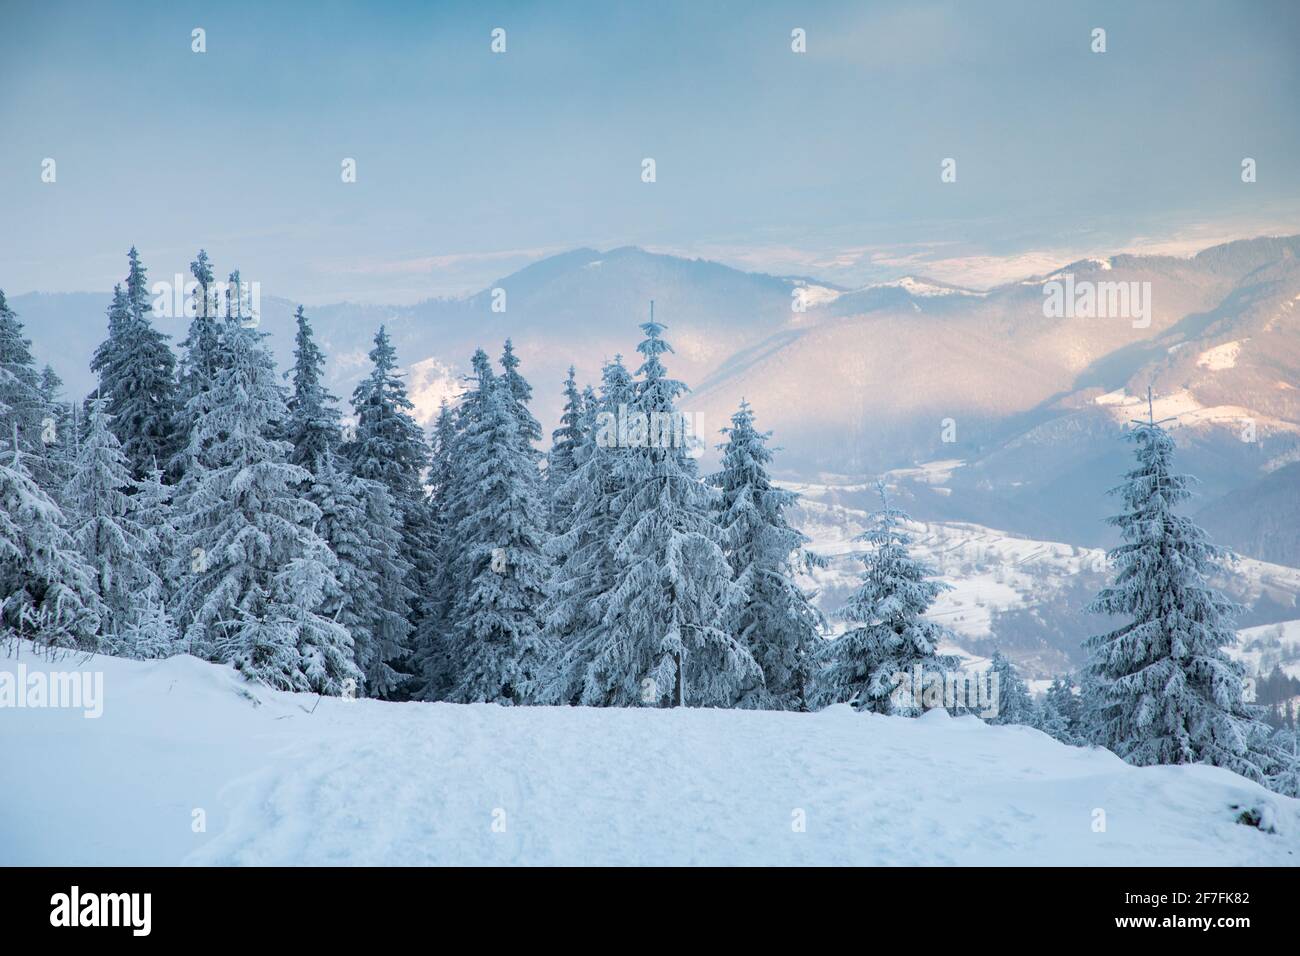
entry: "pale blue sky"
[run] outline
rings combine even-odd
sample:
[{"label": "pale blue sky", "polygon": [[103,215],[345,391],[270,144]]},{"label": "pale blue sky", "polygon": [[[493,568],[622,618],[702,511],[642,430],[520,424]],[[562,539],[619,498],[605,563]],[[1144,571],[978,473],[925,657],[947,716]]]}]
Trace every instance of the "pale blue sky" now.
[{"label": "pale blue sky", "polygon": [[[200,245],[272,294],[312,303],[344,299],[391,303],[471,291],[549,251],[634,244],[774,272],[807,272],[848,284],[906,271],[985,283],[1055,257],[1144,246],[1175,249],[1239,235],[1300,229],[1300,3],[1270,2],[658,3],[69,3],[0,1],[0,285],[11,292],[107,289],[122,274],[126,247],[137,244],[156,278],[184,268]],[[939,161],[957,158],[958,182],[939,183]],[[507,29],[508,53],[489,52],[491,28]],[[1240,183],[1243,156],[1258,160],[1259,182]],[[358,160],[358,183],[340,183],[342,158]],[[641,183],[642,157],[656,158],[659,182]],[[1107,29],[1107,53],[1089,51],[1092,28]],[[191,53],[192,28],[206,28],[208,53]],[[807,54],[789,50],[793,27],[807,30]],[[44,157],[57,160],[57,183],[39,181]]]}]

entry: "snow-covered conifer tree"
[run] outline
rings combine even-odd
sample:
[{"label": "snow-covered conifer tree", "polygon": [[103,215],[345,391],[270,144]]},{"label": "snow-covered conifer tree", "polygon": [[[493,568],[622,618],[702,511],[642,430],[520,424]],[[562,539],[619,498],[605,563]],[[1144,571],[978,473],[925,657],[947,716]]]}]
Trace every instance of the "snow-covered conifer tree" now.
[{"label": "snow-covered conifer tree", "polygon": [[374,697],[392,697],[403,681],[391,664],[403,654],[411,627],[406,615],[413,596],[407,586],[410,568],[401,556],[401,528],[385,484],[358,478],[338,467],[336,456],[327,449],[322,454],[320,470],[313,480],[307,498],[320,509],[321,517],[315,528],[337,557],[337,589],[329,594],[321,612],[345,627],[353,639],[355,661],[364,676],[365,692]]},{"label": "snow-covered conifer tree", "polygon": [[575,469],[575,454],[583,440],[584,402],[576,384],[574,367],[570,366],[564,384],[565,401],[559,427],[552,433],[552,444],[547,456],[546,489],[550,513],[550,528],[557,534],[561,529],[561,523],[569,517],[570,503],[565,498],[564,486]]},{"label": "snow-covered conifer tree", "polygon": [[1080,727],[1081,710],[1079,697],[1074,693],[1073,684],[1068,678],[1057,676],[1038,703],[1034,726],[1064,743],[1078,745],[1085,742]]},{"label": "snow-covered conifer tree", "polygon": [[1110,519],[1125,541],[1107,554],[1116,576],[1089,607],[1090,611],[1127,617],[1129,622],[1112,631],[1087,639],[1096,741],[1135,765],[1205,763],[1222,766],[1258,781],[1264,771],[1252,741],[1261,729],[1243,702],[1243,671],[1223,650],[1237,639],[1231,624],[1234,607],[1206,581],[1231,559],[1228,553],[1211,543],[1203,530],[1174,508],[1191,497],[1191,477],[1173,472],[1174,438],[1149,412],[1146,421],[1136,421],[1126,436],[1136,444],[1137,465],[1115,491],[1125,510]]},{"label": "snow-covered conifer tree", "polygon": [[46,365],[40,372],[40,392],[46,411],[42,423],[41,439],[44,453],[44,468],[49,480],[49,494],[62,505],[62,491],[72,473],[79,446],[81,423],[74,403],[62,401],[63,382],[50,366]]},{"label": "snow-covered conifer tree", "polygon": [[766,446],[770,433],[757,432],[751,407],[744,401],[724,432],[722,471],[712,479],[721,492],[718,520],[724,531],[724,547],[743,598],[737,608],[730,630],[743,640],[762,669],[764,680],[747,689],[739,702],[741,706],[807,710],[813,659],[819,650],[824,619],[812,603],[812,597],[794,582],[801,563],[825,564],[803,550],[809,539],[789,524],[784,512],[796,503],[799,495],[773,486],[767,470],[773,456]]},{"label": "snow-covered conifer tree", "polygon": [[155,329],[151,319],[152,305],[149,295],[146,272],[134,247],[128,253],[129,267],[125,290],[117,289],[109,313],[109,333],[93,355],[91,367],[99,376],[98,394],[107,400],[107,412],[133,478],[141,480],[157,462],[168,462],[178,449],[175,431],[178,410],[176,396],[176,362],[167,336]]},{"label": "snow-covered conifer tree", "polygon": [[[28,638],[47,648],[99,649],[98,634],[103,607],[94,586],[94,575],[81,557],[65,527],[65,519],[59,507],[33,479],[24,464],[17,424],[9,417],[8,408],[0,404],[0,420],[9,419],[10,434],[0,450],[0,620],[7,635]],[[0,365],[0,382],[13,373]]]},{"label": "snow-covered conifer tree", "polygon": [[17,428],[18,451],[22,454],[24,469],[55,502],[61,490],[59,478],[50,461],[51,446],[58,437],[56,411],[47,399],[41,375],[37,368],[21,323],[0,289],[0,441],[11,441]]},{"label": "snow-covered conifer tree", "polygon": [[355,476],[368,480],[381,482],[388,488],[402,531],[402,559],[411,567],[407,585],[413,596],[408,617],[418,629],[432,612],[427,601],[435,585],[438,570],[432,515],[422,481],[422,473],[429,463],[429,451],[422,428],[415,422],[404,382],[397,368],[396,353],[383,326],[375,336],[375,348],[369,353],[374,369],[354,390],[352,401],[357,420],[355,438],[342,448]]},{"label": "snow-covered conifer tree", "polygon": [[292,389],[287,405],[289,415],[285,428],[286,437],[294,447],[289,460],[318,476],[342,442],[337,398],[326,389],[323,383],[325,356],[315,341],[310,322],[299,305],[295,314],[296,332],[295,364],[292,370]]},{"label": "snow-covered conifer tree", "polygon": [[177,575],[177,615],[191,652],[232,663],[249,678],[274,687],[339,694],[349,679],[359,682],[362,676],[352,660],[352,640],[344,628],[318,613],[333,588],[335,557],[313,528],[320,511],[296,492],[310,474],[287,460],[291,445],[272,437],[272,430],[286,418],[285,403],[269,352],[261,345],[262,334],[237,322],[225,322],[220,334],[224,353],[210,391],[194,395],[186,412],[194,416],[186,457],[190,464],[176,492],[176,510],[182,545]]},{"label": "snow-covered conifer tree", "polygon": [[548,569],[544,554],[546,512],[538,491],[535,461],[523,452],[516,405],[505,379],[487,380],[487,394],[479,394],[479,413],[457,444],[465,472],[457,486],[456,514],[461,515],[451,534],[466,570],[466,585],[455,597],[451,611],[451,655],[456,665],[456,677],[448,699],[465,702],[527,703],[536,678],[548,655],[541,632],[539,612],[545,593]]},{"label": "snow-covered conifer tree", "polygon": [[179,476],[188,465],[191,433],[197,417],[208,410],[208,401],[200,399],[212,389],[226,350],[222,341],[225,322],[214,286],[214,274],[206,252],[201,249],[189,268],[197,284],[188,310],[193,312],[187,335],[181,343],[182,354],[177,366],[176,414],[174,432],[177,449],[169,465],[169,472]]},{"label": "snow-covered conifer tree", "polygon": [[330,594],[337,591],[339,586],[333,572],[337,560],[322,539],[313,536],[304,538],[302,552],[292,558],[273,576],[268,611],[260,620],[247,611],[242,614],[243,622],[257,627],[276,626],[290,638],[282,643],[274,639],[270,645],[275,651],[284,646],[296,648],[300,679],[286,666],[291,660],[264,663],[259,657],[261,649],[257,640],[245,641],[241,634],[227,640],[226,649],[237,668],[268,683],[336,696],[353,696],[364,677],[356,662],[352,636],[339,622],[321,613]]},{"label": "snow-covered conifer tree", "polygon": [[418,677],[417,697],[424,700],[446,700],[458,680],[460,662],[456,659],[460,646],[453,624],[454,610],[467,592],[472,574],[453,531],[466,514],[463,507],[471,500],[468,488],[472,461],[465,452],[466,437],[482,419],[483,405],[495,375],[486,352],[480,348],[472,356],[473,373],[465,378],[467,385],[453,408],[444,405],[435,424],[435,440],[430,461],[428,511],[435,558],[434,571],[415,632],[413,660]]},{"label": "snow-covered conifer tree", "polygon": [[512,401],[512,411],[516,418],[518,426],[519,440],[526,449],[531,450],[530,456],[536,461],[540,461],[540,453],[533,448],[533,443],[541,440],[542,434],[541,426],[528,407],[532,394],[531,386],[518,371],[520,363],[514,351],[512,340],[506,339],[500,361],[503,370],[501,378]]},{"label": "snow-covered conifer tree", "polygon": [[999,651],[994,651],[989,668],[990,677],[997,676],[997,714],[988,719],[988,723],[996,725],[1012,725],[1035,726],[1035,709],[1033,700],[1024,682],[1019,675],[1013,663]]},{"label": "snow-covered conifer tree", "polygon": [[436,560],[431,590],[425,597],[425,609],[413,638],[412,668],[418,680],[412,695],[423,700],[440,700],[449,692],[454,682],[455,667],[451,659],[450,620],[459,562],[456,544],[448,532],[454,520],[452,502],[461,468],[454,454],[458,438],[456,414],[444,398],[432,431],[431,463],[428,474],[430,526]]},{"label": "snow-covered conifer tree", "polygon": [[141,498],[127,493],[137,488],[117,439],[111,430],[106,398],[95,398],[90,405],[86,434],[64,493],[72,540],[94,575],[96,588],[104,606],[100,630],[109,650],[127,656],[137,656],[139,650],[127,640],[145,637],[137,625],[145,616],[164,632],[148,642],[148,656],[157,656],[158,644],[167,642],[175,631],[166,620],[162,583],[153,566],[158,543],[151,532],[138,520]]},{"label": "snow-covered conifer tree", "polygon": [[338,588],[329,590],[321,613],[343,626],[352,637],[355,661],[364,678],[365,692],[374,697],[392,697],[404,680],[391,664],[404,655],[411,626],[408,617],[415,594],[408,588],[411,566],[403,557],[401,520],[385,483],[351,475],[347,464],[338,454],[343,442],[336,400],[323,385],[325,355],[316,344],[309,321],[300,305],[295,315],[297,329],[295,357],[285,433],[291,444],[290,462],[306,469],[312,475],[305,496],[322,512],[316,530],[337,558],[335,573]]},{"label": "snow-covered conifer tree", "polygon": [[[178,538],[173,502],[174,488],[164,482],[164,472],[157,462],[152,462],[143,479],[137,482],[132,504],[137,521],[151,538],[152,550],[149,556],[149,567],[161,581],[164,613],[174,626],[169,610],[175,586]],[[157,653],[147,655],[141,650],[141,656],[161,656]],[[179,637],[178,631],[171,643],[175,644]],[[168,646],[167,653],[172,652],[175,648]],[[155,645],[156,651],[161,645]]]},{"label": "snow-covered conifer tree", "polygon": [[[847,631],[823,647],[824,666],[819,674],[821,698],[828,702],[850,701],[857,710],[916,717],[922,710],[921,688],[915,686],[914,675],[919,664],[924,678],[942,679],[943,674],[959,666],[955,658],[939,654],[938,647],[946,632],[941,625],[924,617],[937,597],[950,586],[933,579],[930,567],[910,554],[911,537],[905,524],[911,519],[905,512],[890,506],[883,483],[877,485],[883,507],[871,515],[871,528],[859,538],[870,546],[863,558],[865,569],[862,583],[838,614],[851,625]],[[900,674],[913,679],[912,693],[900,693]]]},{"label": "snow-covered conifer tree", "polygon": [[725,628],[741,594],[732,581],[731,570],[721,546],[723,535],[714,518],[717,493],[699,478],[694,460],[676,436],[681,434],[676,400],[687,388],[669,377],[660,357],[672,349],[662,337],[664,326],[652,320],[640,326],[647,337],[637,347],[644,360],[640,368],[631,422],[616,428],[617,443],[629,447],[618,460],[618,478],[623,487],[614,506],[617,516],[612,539],[618,574],[604,606],[600,644],[586,671],[584,698],[601,697],[606,705],[732,706],[745,690],[761,680],[761,672],[746,645]]},{"label": "snow-covered conifer tree", "polygon": [[531,485],[530,496],[536,496],[546,509],[546,493],[541,466],[543,454],[534,444],[541,440],[542,431],[541,426],[528,407],[532,396],[532,387],[519,371],[520,362],[514,351],[512,341],[507,338],[500,361],[503,371],[499,379],[509,400],[507,406],[516,419],[516,429],[521,457],[532,465],[519,476]]},{"label": "snow-covered conifer tree", "polygon": [[607,597],[617,579],[618,567],[614,554],[614,531],[618,513],[615,506],[623,487],[617,459],[627,452],[615,442],[598,440],[598,434],[607,439],[616,434],[608,428],[598,429],[603,414],[607,423],[635,400],[635,386],[619,355],[603,367],[600,399],[585,403],[572,473],[558,492],[569,509],[558,516],[560,531],[548,540],[546,550],[555,567],[543,612],[548,642],[555,650],[539,685],[539,702],[602,705],[608,701],[610,688],[594,665],[607,638],[602,623]]}]

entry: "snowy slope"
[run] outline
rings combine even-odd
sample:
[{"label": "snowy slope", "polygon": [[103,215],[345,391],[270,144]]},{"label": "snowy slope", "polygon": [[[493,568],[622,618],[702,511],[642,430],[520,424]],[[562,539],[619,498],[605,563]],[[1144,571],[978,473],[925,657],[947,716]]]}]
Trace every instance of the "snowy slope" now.
[{"label": "snowy slope", "polygon": [[[49,864],[1283,864],[1300,863],[1300,805],[1214,767],[1133,769],[1106,751],[1068,748],[1029,728],[995,727],[938,713],[916,720],[858,715],[841,706],[813,715],[720,711],[644,711],[353,702],[252,689],[229,669],[184,657],[146,663],[111,659],[39,661],[27,650],[20,662],[33,670],[102,670],[105,708],[97,720],[70,709],[0,709],[0,864]],[[1269,805],[1279,830],[1270,834],[1234,822],[1233,805]],[[206,833],[191,830],[196,808],[206,812]],[[0,657],[0,671],[17,672],[19,660]],[[1097,809],[1105,811],[1106,832],[1093,832]]]},{"label": "snowy slope", "polygon": [[1258,675],[1271,673],[1275,667],[1280,666],[1286,675],[1300,679],[1300,619],[1269,625],[1263,625],[1238,631],[1239,641],[1237,646],[1229,649],[1229,653],[1244,664],[1249,674]]},{"label": "snowy slope", "polygon": [[[1108,581],[1110,572],[1102,549],[1031,538],[968,522],[950,521],[913,521],[914,552],[930,563],[953,589],[940,596],[929,616],[954,631],[963,656],[986,654],[980,645],[990,640],[1010,654],[1027,677],[1048,678],[1059,671],[1075,669],[1082,661],[1081,640],[1104,626],[1104,619],[1085,614],[1081,609]],[[869,509],[878,506],[867,486],[843,482],[835,484],[783,481],[778,484],[802,495],[790,519],[812,539],[809,549],[829,559],[828,568],[815,570],[803,583],[819,590],[819,606],[832,614],[861,582],[863,543],[856,539],[869,525]],[[1231,598],[1264,614],[1269,609],[1293,617],[1300,594],[1300,569],[1242,557],[1229,576],[1214,583],[1226,589]],[[957,463],[940,460],[912,470],[927,484],[941,483]],[[1042,642],[1041,646],[1027,642],[1030,637]],[[890,472],[891,480],[904,473]]]}]

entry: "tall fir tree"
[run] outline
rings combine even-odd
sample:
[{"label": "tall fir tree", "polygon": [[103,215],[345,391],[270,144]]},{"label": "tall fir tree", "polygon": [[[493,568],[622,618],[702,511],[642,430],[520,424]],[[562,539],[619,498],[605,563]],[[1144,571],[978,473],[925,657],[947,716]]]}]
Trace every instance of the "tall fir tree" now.
[{"label": "tall fir tree", "polygon": [[502,356],[500,362],[503,371],[501,376],[511,400],[511,410],[517,421],[518,438],[522,446],[529,450],[529,455],[536,461],[540,461],[540,454],[532,444],[541,440],[542,434],[541,426],[528,407],[532,397],[532,388],[519,371],[520,361],[515,353],[512,341],[508,338],[504,344]]},{"label": "tall fir tree", "polygon": [[173,574],[176,557],[177,539],[176,517],[173,505],[174,487],[165,483],[165,473],[157,462],[153,462],[143,478],[136,483],[133,503],[137,519],[145,530],[151,535],[154,543],[150,567],[162,583],[164,600],[169,606],[173,589]]},{"label": "tall fir tree", "polygon": [[1212,544],[1203,530],[1174,508],[1191,497],[1192,477],[1173,472],[1174,438],[1151,413],[1150,392],[1148,418],[1134,421],[1126,436],[1136,444],[1137,466],[1126,475],[1124,484],[1111,491],[1123,501],[1124,511],[1108,520],[1121,534],[1124,542],[1107,553],[1116,573],[1112,584],[1102,590],[1088,610],[1130,618],[1127,624],[1084,641],[1091,655],[1087,667],[1096,741],[1135,765],[1209,763],[1260,780],[1267,764],[1252,742],[1262,729],[1244,704],[1244,671],[1223,650],[1237,641],[1231,622],[1235,607],[1207,583],[1209,577],[1225,568],[1230,553]]},{"label": "tall fir tree", "polygon": [[[30,639],[43,648],[99,650],[99,626],[104,608],[95,587],[94,574],[81,557],[66,527],[66,519],[58,505],[32,477],[24,464],[17,424],[10,418],[8,439],[0,438],[0,480],[0,620],[7,635]],[[6,406],[0,405],[0,418],[9,418]],[[10,371],[0,366],[0,381]]]},{"label": "tall fir tree", "polygon": [[813,667],[826,621],[812,602],[815,595],[807,593],[794,582],[800,567],[824,566],[825,562],[804,550],[810,539],[788,523],[785,512],[797,502],[798,494],[775,487],[767,471],[773,455],[765,445],[771,434],[757,432],[751,407],[744,401],[724,432],[722,470],[712,480],[721,492],[717,518],[724,531],[724,545],[736,582],[743,595],[733,618],[732,631],[746,644],[762,670],[763,682],[746,689],[739,702],[740,706],[808,711]]},{"label": "tall fir tree", "polygon": [[598,441],[598,434],[610,437],[610,430],[598,431],[603,413],[606,422],[635,400],[635,385],[620,355],[603,367],[600,397],[584,403],[580,443],[575,447],[573,471],[558,491],[568,508],[557,516],[560,530],[547,541],[547,552],[555,567],[543,613],[547,639],[554,652],[539,685],[538,700],[543,703],[601,705],[610,702],[611,687],[596,664],[604,648],[612,645],[602,623],[606,604],[618,576],[614,535],[618,514],[616,505],[623,487],[618,459],[627,452],[615,442]]},{"label": "tall fir tree", "polygon": [[17,429],[18,450],[22,456],[24,469],[56,503],[61,490],[60,477],[51,459],[52,447],[57,439],[57,412],[46,396],[46,384],[37,368],[21,323],[0,289],[0,430],[0,441],[10,441]]},{"label": "tall fir tree", "polygon": [[724,625],[741,597],[721,545],[723,534],[714,519],[717,493],[699,478],[695,462],[679,439],[683,431],[676,403],[686,386],[668,376],[661,357],[672,351],[653,315],[641,328],[646,337],[637,347],[642,357],[635,399],[626,423],[603,422],[603,436],[629,449],[619,460],[618,477],[623,486],[614,507],[618,514],[612,537],[618,575],[607,599],[602,620],[602,642],[587,669],[586,684],[603,689],[603,703],[622,706],[651,703],[663,706],[730,706],[762,676],[747,646]]},{"label": "tall fir tree", "polygon": [[499,381],[503,385],[507,408],[516,420],[517,443],[522,460],[528,462],[530,467],[521,472],[520,478],[530,485],[529,496],[541,500],[545,509],[546,492],[543,482],[542,462],[544,456],[535,443],[540,441],[542,433],[541,425],[531,412],[529,406],[532,396],[532,387],[519,371],[520,361],[514,350],[512,341],[508,338],[504,344],[502,356],[500,360],[502,371]]},{"label": "tall fir tree", "polygon": [[123,353],[126,339],[125,331],[130,319],[130,309],[126,291],[118,283],[115,287],[106,314],[108,327],[107,336],[96,348],[91,358],[90,367],[99,377],[99,386],[95,391],[101,396],[109,395],[113,390],[119,370],[124,363]]},{"label": "tall fir tree", "polygon": [[338,694],[362,676],[354,663],[352,639],[342,626],[319,613],[330,593],[338,589],[335,557],[313,528],[320,511],[297,492],[311,475],[288,461],[291,445],[272,436],[285,417],[285,401],[270,354],[261,343],[262,334],[231,321],[221,331],[225,352],[210,390],[194,395],[187,411],[194,419],[186,455],[190,464],[175,494],[182,549],[178,564],[177,615],[192,651],[232,664],[249,678],[277,688]]},{"label": "tall fir tree", "polygon": [[433,428],[428,483],[429,488],[428,509],[436,559],[431,589],[426,598],[425,610],[413,636],[412,669],[417,677],[412,696],[424,700],[440,700],[449,693],[454,683],[455,669],[451,656],[450,625],[458,559],[454,539],[448,531],[454,521],[452,499],[461,468],[455,452],[458,437],[457,416],[448,402],[443,399]]},{"label": "tall fir tree", "polygon": [[416,627],[416,660],[420,679],[419,696],[426,700],[448,699],[459,682],[463,661],[463,647],[455,622],[456,609],[467,601],[475,569],[463,559],[463,546],[454,531],[467,516],[477,493],[474,456],[482,450],[468,450],[471,435],[478,435],[486,416],[486,405],[497,379],[486,351],[479,347],[471,358],[472,373],[465,378],[466,386],[459,397],[455,410],[440,418],[436,461],[432,460],[430,511],[435,563],[428,599]]},{"label": "tall fir tree", "polygon": [[988,719],[988,723],[996,725],[1013,725],[1036,726],[1036,713],[1033,700],[1024,681],[1019,675],[1013,663],[999,651],[993,651],[988,674],[997,678],[997,713]]},{"label": "tall fir tree", "polygon": [[[98,398],[91,402],[86,437],[82,442],[64,496],[72,540],[94,575],[96,589],[104,605],[100,630],[107,649],[126,656],[165,656],[174,640],[174,630],[165,609],[162,582],[155,569],[160,543],[140,520],[140,508],[149,498],[127,493],[138,490],[117,439],[113,433],[106,399]],[[149,627],[158,629],[157,634],[148,634]]]},{"label": "tall fir tree", "polygon": [[544,554],[546,514],[539,492],[535,459],[524,451],[515,396],[505,377],[486,380],[486,393],[478,394],[478,413],[458,443],[458,454],[463,456],[465,471],[456,488],[455,513],[460,516],[451,532],[465,568],[465,586],[455,596],[451,610],[450,631],[456,677],[448,699],[465,702],[529,703],[547,653],[539,618],[549,571]]},{"label": "tall fir tree", "polygon": [[156,462],[167,462],[177,451],[176,427],[177,411],[175,358],[167,337],[153,326],[146,271],[134,246],[128,253],[129,268],[124,290],[117,288],[109,312],[108,336],[95,351],[90,367],[99,377],[98,395],[107,400],[107,412],[133,478],[143,479]]},{"label": "tall fir tree", "polygon": [[177,448],[169,464],[170,473],[179,478],[189,464],[192,430],[199,416],[211,410],[206,396],[214,386],[225,350],[222,340],[227,323],[222,314],[215,285],[215,277],[206,251],[201,249],[189,268],[196,284],[192,296],[186,307],[191,319],[186,338],[181,343],[182,354],[177,369],[176,414],[173,427]]},{"label": "tall fir tree", "polygon": [[559,427],[552,434],[552,444],[547,456],[546,483],[546,494],[549,502],[550,528],[557,534],[563,521],[567,519],[571,510],[571,504],[566,498],[565,486],[576,467],[575,455],[583,440],[584,400],[576,385],[575,368],[570,366],[564,384],[564,404]]},{"label": "tall fir tree", "polygon": [[[382,482],[388,489],[402,530],[402,559],[410,568],[407,586],[412,595],[408,618],[418,630],[432,612],[428,601],[438,576],[433,520],[421,476],[429,461],[429,450],[423,431],[411,414],[413,409],[402,377],[397,368],[396,353],[383,326],[375,336],[375,348],[369,353],[374,369],[354,390],[352,401],[357,421],[354,439],[343,447],[353,474],[363,479]],[[406,647],[403,658],[412,650]]]},{"label": "tall fir tree", "polygon": [[48,363],[41,371],[39,390],[47,412],[42,421],[42,432],[41,437],[52,496],[62,504],[62,490],[73,473],[80,442],[81,420],[77,413],[75,403],[62,401],[63,381]]},{"label": "tall fir tree", "polygon": [[328,588],[321,614],[342,625],[352,637],[355,662],[362,674],[365,692],[376,697],[392,697],[402,684],[402,677],[391,664],[405,653],[410,626],[407,618],[414,595],[407,586],[411,568],[402,556],[401,525],[386,485],[354,476],[338,453],[343,441],[336,398],[323,386],[325,355],[316,344],[310,323],[301,305],[295,313],[296,335],[295,364],[290,373],[292,384],[284,433],[292,446],[288,460],[311,475],[304,489],[306,497],[322,514],[315,528],[337,559],[335,574],[337,588]]},{"label": "tall fir tree", "polygon": [[321,512],[315,529],[337,558],[336,587],[329,591],[321,613],[342,625],[352,637],[355,661],[363,676],[365,693],[375,697],[394,697],[404,679],[391,665],[403,654],[411,627],[406,615],[413,595],[406,586],[410,569],[401,556],[401,529],[387,489],[381,482],[362,480],[340,468],[332,452],[326,452],[319,472],[314,475],[307,497]]},{"label": "tall fir tree", "polygon": [[912,539],[906,525],[910,518],[904,511],[890,506],[883,482],[876,485],[883,506],[870,516],[871,528],[858,538],[870,547],[862,559],[865,566],[863,581],[838,614],[851,626],[839,637],[822,647],[823,666],[819,673],[820,697],[828,703],[848,701],[859,711],[917,717],[923,708],[918,688],[913,685],[912,694],[900,693],[899,675],[913,676],[919,664],[925,678],[938,677],[958,666],[956,658],[939,654],[939,645],[947,631],[924,616],[938,596],[950,586],[932,579],[933,569],[910,553]]},{"label": "tall fir tree", "polygon": [[323,384],[325,356],[315,341],[310,322],[300,304],[295,314],[296,334],[295,365],[285,376],[292,375],[292,389],[287,404],[286,436],[293,446],[290,456],[291,463],[307,469],[316,477],[329,463],[342,442],[340,420],[336,397],[329,392]]}]

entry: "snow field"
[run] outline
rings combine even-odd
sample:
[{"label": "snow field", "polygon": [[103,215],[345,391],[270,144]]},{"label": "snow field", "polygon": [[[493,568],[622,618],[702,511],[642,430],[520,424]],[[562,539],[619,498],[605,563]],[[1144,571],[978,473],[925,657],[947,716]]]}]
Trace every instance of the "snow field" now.
[{"label": "snow field", "polygon": [[[232,669],[184,656],[146,663],[103,657],[46,661],[22,648],[21,657],[0,657],[0,672],[99,670],[104,673],[104,715],[88,721],[75,709],[0,708],[0,795],[0,863],[66,865],[454,864],[1129,865],[1293,865],[1300,861],[1300,801],[1281,797],[1227,771],[1206,766],[1134,768],[1104,750],[1067,747],[1028,727],[995,727],[936,711],[916,720],[853,713],[844,705],[813,714],[741,711],[519,707],[355,701],[270,691],[244,682]],[[1235,806],[1266,806],[1276,833],[1235,823]],[[205,829],[197,833],[195,810],[203,810]]]}]

